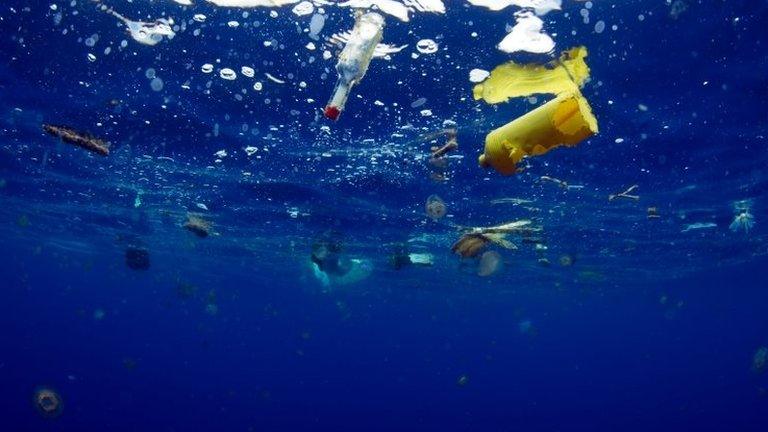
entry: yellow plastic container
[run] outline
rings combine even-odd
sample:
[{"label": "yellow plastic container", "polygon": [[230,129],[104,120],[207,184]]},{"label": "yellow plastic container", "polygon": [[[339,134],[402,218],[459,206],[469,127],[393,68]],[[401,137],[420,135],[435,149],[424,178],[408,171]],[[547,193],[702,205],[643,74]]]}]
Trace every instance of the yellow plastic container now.
[{"label": "yellow plastic container", "polygon": [[597,122],[588,103],[580,93],[567,92],[559,95],[554,99],[501,127],[490,132],[486,137],[484,154],[480,155],[479,162],[482,167],[492,167],[501,174],[510,175],[517,171],[517,165],[524,157],[541,155],[559,146],[573,146],[598,132]]}]

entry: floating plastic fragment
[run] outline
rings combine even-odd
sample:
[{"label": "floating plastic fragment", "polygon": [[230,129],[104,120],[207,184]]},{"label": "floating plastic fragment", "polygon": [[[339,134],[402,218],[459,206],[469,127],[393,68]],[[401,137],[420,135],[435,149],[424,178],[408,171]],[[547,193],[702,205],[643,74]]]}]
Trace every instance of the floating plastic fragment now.
[{"label": "floating plastic fragment", "polygon": [[158,19],[153,22],[144,22],[131,20],[125,17],[110,7],[102,4],[96,0],[105,12],[117,18],[125,24],[133,40],[145,45],[153,46],[160,42],[165,37],[171,39],[176,35],[172,28],[174,22],[172,18],[162,18]]},{"label": "floating plastic fragment", "polygon": [[490,77],[473,88],[473,95],[476,100],[482,99],[491,104],[504,102],[513,97],[529,96],[535,94],[558,94],[568,91],[577,92],[589,76],[590,71],[584,59],[588,55],[586,47],[576,47],[565,52],[556,60],[546,65],[534,64],[519,64],[511,62],[500,65],[491,72]]},{"label": "floating plastic fragment", "polygon": [[517,170],[517,165],[525,156],[539,156],[559,146],[573,146],[598,132],[597,122],[587,102],[580,94],[564,93],[556,98],[488,134],[485,143],[485,152],[479,158],[480,166],[491,167],[502,174],[507,175],[514,174]]},{"label": "floating plastic fragment", "polygon": [[558,60],[546,65],[521,65],[511,62],[494,69],[489,78],[474,87],[473,91],[475,99],[483,99],[489,103],[503,102],[512,97],[528,96],[539,93],[556,94],[556,98],[488,134],[485,143],[485,153],[479,157],[480,166],[492,167],[506,176],[517,172],[517,165],[524,157],[541,155],[559,146],[573,146],[598,132],[598,124],[587,101],[582,95],[579,88],[589,76],[589,69],[584,60],[587,54],[586,48],[578,47],[565,52]]},{"label": "floating plastic fragment", "polygon": [[[391,54],[400,52],[408,46],[407,44],[398,46],[393,44],[378,43],[374,49],[373,58],[386,58]],[[343,48],[347,43],[352,32],[346,31],[348,32],[337,33],[328,38],[328,43],[336,45]],[[327,51],[323,54],[325,59],[328,59],[332,57],[331,52]],[[325,53],[329,54],[326,58]]]},{"label": "floating plastic fragment", "polygon": [[331,120],[337,120],[346,103],[349,93],[354,85],[360,82],[366,73],[375,50],[376,46],[382,39],[385,22],[383,17],[379,13],[370,12],[358,16],[350,37],[339,57],[336,68],[339,77],[332,97],[324,110],[324,115]]}]

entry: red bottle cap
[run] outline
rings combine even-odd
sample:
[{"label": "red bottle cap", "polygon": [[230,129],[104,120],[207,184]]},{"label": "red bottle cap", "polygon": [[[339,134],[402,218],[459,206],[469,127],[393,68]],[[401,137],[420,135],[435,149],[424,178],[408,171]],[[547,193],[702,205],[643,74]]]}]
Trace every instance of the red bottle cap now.
[{"label": "red bottle cap", "polygon": [[325,117],[332,120],[336,121],[338,118],[341,112],[338,107],[330,105],[329,105],[325,107],[324,112]]}]

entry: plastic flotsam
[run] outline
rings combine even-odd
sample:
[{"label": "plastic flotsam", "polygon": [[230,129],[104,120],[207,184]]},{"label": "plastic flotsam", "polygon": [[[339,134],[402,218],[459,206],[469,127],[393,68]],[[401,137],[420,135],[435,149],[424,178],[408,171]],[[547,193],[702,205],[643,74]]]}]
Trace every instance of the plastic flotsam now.
[{"label": "plastic flotsam", "polygon": [[486,138],[484,154],[479,157],[480,166],[491,167],[506,175],[514,174],[517,170],[517,165],[525,156],[538,156],[560,146],[573,146],[598,132],[598,125],[589,104],[581,93],[580,88],[589,76],[589,69],[584,60],[587,55],[586,47],[576,47],[562,54],[560,59],[545,65],[522,65],[511,62],[495,68],[488,79],[474,87],[473,93],[476,100],[482,99],[491,104],[501,103],[515,97],[529,96],[535,94],[554,94],[555,98],[505,125],[490,132]]},{"label": "plastic flotsam", "polygon": [[331,99],[324,110],[325,116],[332,120],[337,120],[346,102],[352,87],[361,81],[367,71],[376,47],[381,42],[385,20],[379,13],[369,12],[358,16],[351,34],[339,57],[336,67],[338,74],[338,80]]}]

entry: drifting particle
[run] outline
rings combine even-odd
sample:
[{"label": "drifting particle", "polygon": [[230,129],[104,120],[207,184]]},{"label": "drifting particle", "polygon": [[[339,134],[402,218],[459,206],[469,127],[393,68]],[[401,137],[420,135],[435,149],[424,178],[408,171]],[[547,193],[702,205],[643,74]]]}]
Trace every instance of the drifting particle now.
[{"label": "drifting particle", "polygon": [[218,314],[219,309],[217,305],[218,304],[210,303],[206,305],[205,310],[206,313],[211,316],[214,316]]},{"label": "drifting particle", "polygon": [[150,258],[149,253],[147,249],[138,247],[131,246],[126,249],[125,256],[126,265],[133,270],[145,270],[149,269],[150,265]]},{"label": "drifting particle", "polygon": [[91,62],[95,62],[97,58],[96,57],[94,54],[90,53],[87,56],[88,60]]},{"label": "drifting particle", "polygon": [[752,368],[753,372],[758,373],[764,373],[768,365],[768,347],[762,346],[757,349],[753,356],[752,363]]},{"label": "drifting particle", "polygon": [[44,131],[50,135],[57,137],[66,143],[74,145],[103,156],[109,155],[109,143],[93,137],[86,133],[77,131],[69,127],[44,124],[42,126]]},{"label": "drifting particle", "polygon": [[439,196],[435,195],[430,195],[427,200],[425,207],[427,215],[434,220],[438,220],[445,216],[447,210],[444,202]]},{"label": "drifting particle", "polygon": [[427,99],[423,97],[421,97],[411,103],[411,108],[417,108],[423,105],[427,102]]},{"label": "drifting particle", "polygon": [[575,261],[574,257],[572,255],[566,254],[561,256],[558,261],[560,265],[564,267],[569,267],[573,265]]},{"label": "drifting particle", "polygon": [[193,16],[193,20],[200,23],[205,22],[207,18],[205,15],[201,14],[196,14]]},{"label": "drifting particle", "polygon": [[48,388],[40,388],[35,391],[33,400],[34,406],[43,418],[55,418],[59,416],[63,409],[63,402],[61,397],[55,390]]},{"label": "drifting particle", "polygon": [[467,375],[462,375],[458,377],[456,382],[457,386],[462,387],[466,386],[468,382],[469,379]]},{"label": "drifting particle", "polygon": [[656,219],[660,218],[659,212],[657,207],[648,207],[647,212],[647,218],[650,219]]},{"label": "drifting particle", "polygon": [[263,88],[263,84],[260,82],[255,82],[253,86],[253,89],[257,91],[261,91]]},{"label": "drifting particle", "polygon": [[494,251],[485,251],[481,256],[478,268],[478,275],[482,277],[490,276],[496,273],[500,269],[502,262],[501,256],[498,252]]},{"label": "drifting particle", "polygon": [[641,198],[637,195],[629,195],[640,186],[634,185],[624,191],[616,194],[611,194],[608,196],[608,200],[611,201],[621,198],[623,198],[637,201]]},{"label": "drifting particle", "polygon": [[527,335],[532,337],[538,335],[538,330],[533,324],[531,320],[523,320],[518,324],[518,328],[521,334]]}]

